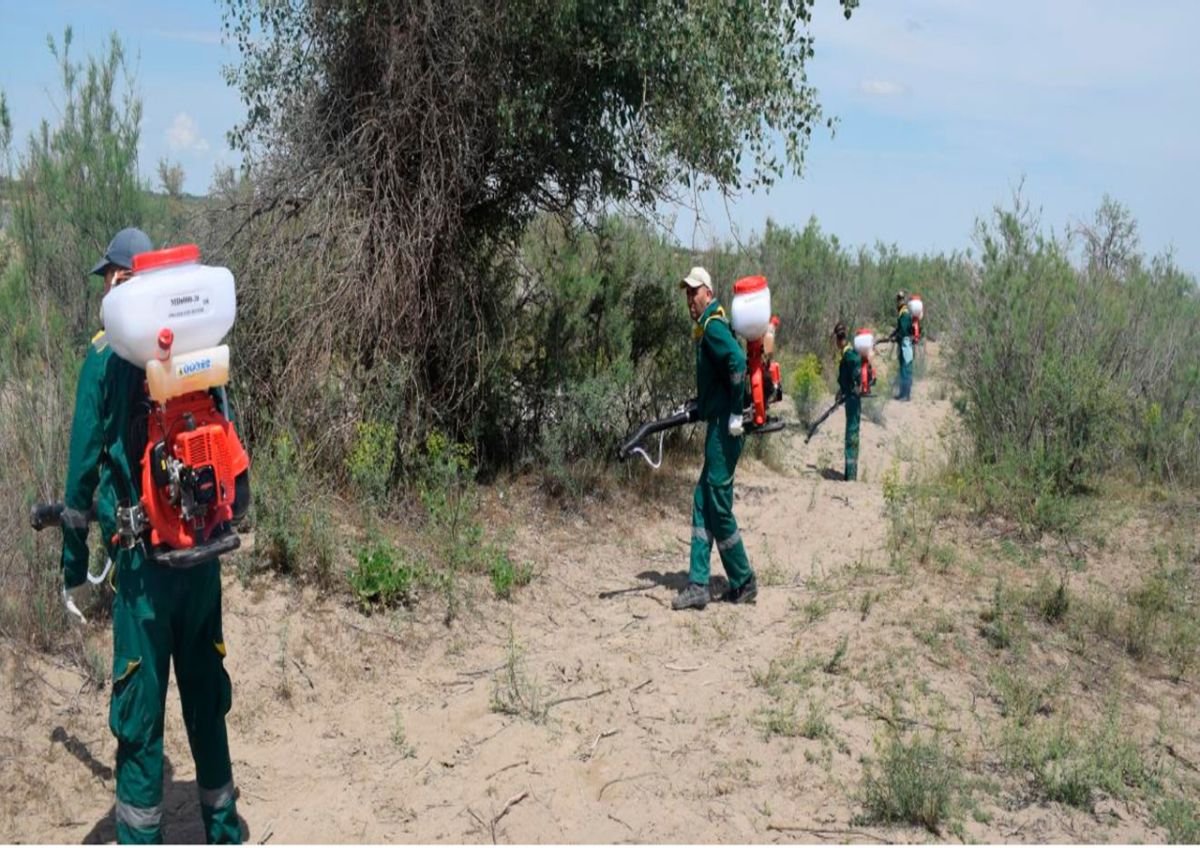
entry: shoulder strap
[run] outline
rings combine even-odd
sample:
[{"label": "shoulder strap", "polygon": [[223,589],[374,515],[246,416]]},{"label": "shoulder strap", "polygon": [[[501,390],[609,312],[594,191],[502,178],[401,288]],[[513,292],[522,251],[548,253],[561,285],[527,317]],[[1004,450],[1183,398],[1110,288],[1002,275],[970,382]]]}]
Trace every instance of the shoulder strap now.
[{"label": "shoulder strap", "polygon": [[722,306],[718,305],[716,309],[705,320],[702,328],[703,332],[707,330],[707,326],[714,320],[718,320],[725,323],[728,323],[728,319]]}]

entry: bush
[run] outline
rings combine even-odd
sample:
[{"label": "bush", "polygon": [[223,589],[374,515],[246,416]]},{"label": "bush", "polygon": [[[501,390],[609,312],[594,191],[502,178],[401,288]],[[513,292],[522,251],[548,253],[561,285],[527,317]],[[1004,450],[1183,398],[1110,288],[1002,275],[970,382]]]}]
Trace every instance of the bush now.
[{"label": "bush", "polygon": [[[977,224],[981,264],[961,288],[947,292],[953,327],[951,376],[980,471],[972,472],[984,485],[984,508],[1017,518],[1035,529],[1060,529],[1070,524],[1069,510],[1060,499],[1085,491],[1102,475],[1122,467],[1136,467],[1140,476],[1164,480],[1200,480],[1196,434],[1200,381],[1200,304],[1196,284],[1165,258],[1147,264],[1136,250],[1136,236],[1118,258],[1096,254],[1111,249],[1108,238],[1091,243],[1085,267],[1072,266],[1068,245],[1040,232],[1040,223],[1019,197],[1011,210],[997,210],[992,221]],[[1136,234],[1136,227],[1124,209],[1106,198],[1095,225]]]},{"label": "bush", "polygon": [[259,449],[255,455],[251,480],[254,494],[250,517],[255,531],[255,552],[270,570],[298,577],[328,588],[333,576],[338,543],[331,513],[319,500],[320,484],[311,478],[311,471],[301,464],[297,446],[287,434],[279,433],[269,446]]}]

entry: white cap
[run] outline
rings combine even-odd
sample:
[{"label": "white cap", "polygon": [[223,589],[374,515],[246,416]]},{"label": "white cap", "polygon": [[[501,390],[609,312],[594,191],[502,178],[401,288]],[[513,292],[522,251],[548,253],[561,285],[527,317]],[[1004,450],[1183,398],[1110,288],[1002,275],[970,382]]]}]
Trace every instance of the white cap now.
[{"label": "white cap", "polygon": [[695,266],[690,270],[688,275],[681,280],[681,287],[697,288],[701,286],[707,287],[711,291],[713,291],[713,287],[709,273],[703,267]]}]

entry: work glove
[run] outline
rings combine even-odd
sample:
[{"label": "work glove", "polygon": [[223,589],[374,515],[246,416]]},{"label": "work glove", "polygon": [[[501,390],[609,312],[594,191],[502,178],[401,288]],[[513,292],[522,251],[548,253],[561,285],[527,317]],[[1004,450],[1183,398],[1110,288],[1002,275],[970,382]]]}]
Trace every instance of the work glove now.
[{"label": "work glove", "polygon": [[744,433],[743,415],[740,413],[735,413],[730,415],[728,424],[729,434],[734,437],[741,437]]},{"label": "work glove", "polygon": [[839,404],[843,402],[845,398],[844,392],[838,391],[835,397],[835,404]]},{"label": "work glove", "polygon": [[63,598],[65,607],[69,616],[77,619],[80,624],[86,624],[87,622],[85,617],[81,611],[79,606],[84,600],[85,594],[87,590],[87,583],[85,582],[74,587],[68,588],[64,586],[63,591]]}]

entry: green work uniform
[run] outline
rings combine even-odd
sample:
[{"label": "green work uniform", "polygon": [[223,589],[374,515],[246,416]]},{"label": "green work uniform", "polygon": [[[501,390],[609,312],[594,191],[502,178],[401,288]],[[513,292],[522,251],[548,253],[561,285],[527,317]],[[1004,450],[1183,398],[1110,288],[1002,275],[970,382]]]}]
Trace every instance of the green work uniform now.
[{"label": "green work uniform", "polygon": [[100,528],[115,566],[116,596],[113,608],[114,651],[110,727],[118,741],[115,814],[118,840],[123,843],[162,842],[163,727],[169,663],[173,657],[185,724],[195,765],[203,819],[209,843],[238,843],[241,837],[224,719],[231,705],[231,684],[223,665],[226,650],[222,634],[219,562],[215,559],[189,569],[173,569],[150,562],[142,545],[129,549],[114,545],[117,507],[136,504],[140,496],[140,463],[145,440],[145,372],[114,355],[101,333],[93,342],[80,373],[72,427],[65,496],[62,561],[65,587],[72,588],[84,582],[88,563],[87,514],[94,504]]},{"label": "green work uniform", "polygon": [[704,445],[704,464],[694,491],[689,581],[701,585],[709,584],[711,548],[715,540],[731,589],[739,589],[754,577],[732,509],[734,472],[743,447],[743,437],[732,436],[728,431],[729,416],[743,412],[746,359],[718,303],[714,299],[699,318],[695,331],[697,389],[700,418],[706,422]]},{"label": "green work uniform", "polygon": [[861,356],[850,344],[846,344],[843,349],[839,365],[838,378],[839,390],[844,400],[846,421],[845,434],[845,471],[844,476],[847,481],[856,480],[860,438],[859,433],[860,429],[861,407],[860,386],[862,362]]},{"label": "green work uniform", "polygon": [[899,362],[900,382],[897,400],[910,400],[913,380],[914,338],[912,318],[907,304],[903,304],[899,310],[895,335]]}]

